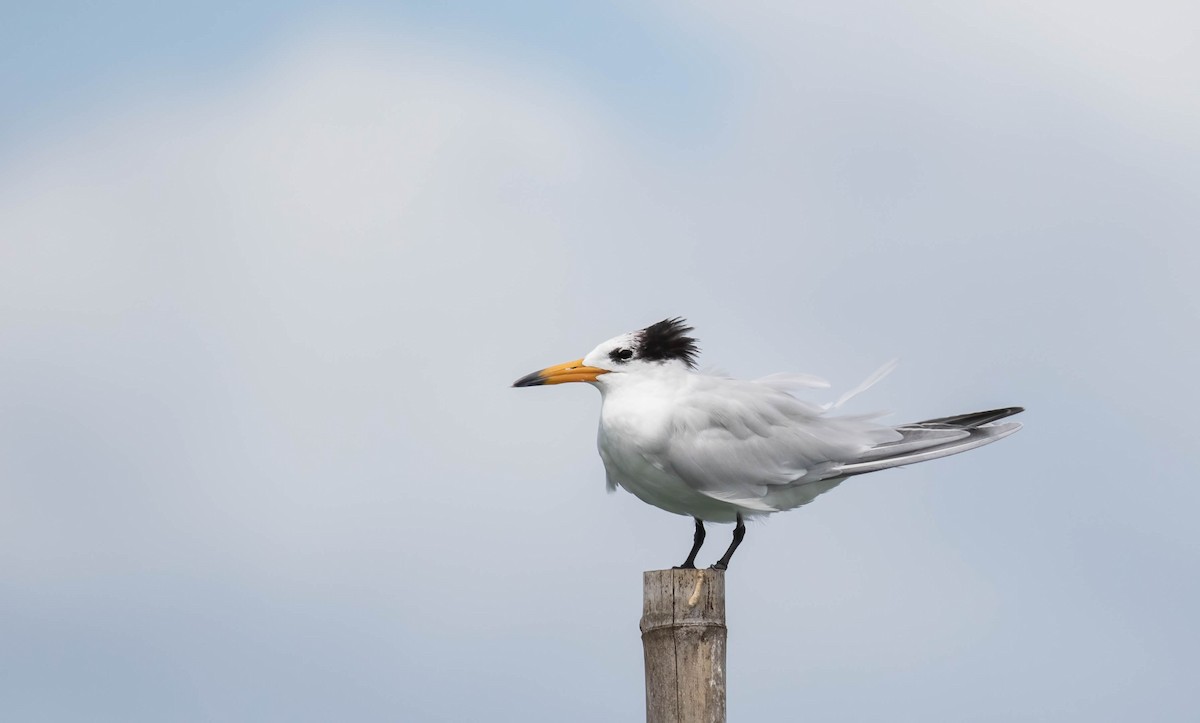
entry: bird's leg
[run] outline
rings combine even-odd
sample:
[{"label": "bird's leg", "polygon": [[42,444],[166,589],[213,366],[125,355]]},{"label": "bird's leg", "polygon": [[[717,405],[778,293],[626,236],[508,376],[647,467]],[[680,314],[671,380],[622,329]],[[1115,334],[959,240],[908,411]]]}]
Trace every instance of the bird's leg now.
[{"label": "bird's leg", "polygon": [[682,565],[676,567],[675,569],[695,569],[695,559],[705,539],[706,534],[703,522],[698,518],[694,518],[695,522],[694,542],[688,557]]},{"label": "bird's leg", "polygon": [[736,520],[736,526],[734,530],[731,544],[724,554],[712,567],[714,569],[724,570],[728,568],[729,561],[740,544],[745,535],[746,530],[742,515],[738,512]]}]

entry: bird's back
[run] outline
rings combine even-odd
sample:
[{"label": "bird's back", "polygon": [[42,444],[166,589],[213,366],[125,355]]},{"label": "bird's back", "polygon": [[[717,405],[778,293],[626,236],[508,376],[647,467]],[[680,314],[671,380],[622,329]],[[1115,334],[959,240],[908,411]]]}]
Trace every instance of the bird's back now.
[{"label": "bird's back", "polygon": [[[599,439],[610,485],[623,487],[649,503],[667,510],[714,521],[732,520],[738,514],[766,514],[803,505],[849,476],[958,453],[1008,435],[1020,425],[995,425],[996,413],[981,413],[893,427],[878,424],[870,417],[839,415],[790,395],[778,383],[738,380],[718,376],[671,370],[660,375],[640,377],[605,390]],[[1020,409],[998,410],[1004,417]]]}]

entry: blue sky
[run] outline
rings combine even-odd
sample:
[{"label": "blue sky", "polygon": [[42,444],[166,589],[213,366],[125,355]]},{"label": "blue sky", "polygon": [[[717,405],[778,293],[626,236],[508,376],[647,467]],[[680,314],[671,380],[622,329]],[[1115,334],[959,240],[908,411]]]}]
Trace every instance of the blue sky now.
[{"label": "blue sky", "polygon": [[164,95],[220,86],[264,63],[295,39],[333,28],[352,33],[373,33],[439,44],[459,52],[498,56],[527,65],[534,72],[566,78],[620,108],[631,124],[662,133],[659,142],[681,134],[691,137],[697,124],[707,125],[720,115],[720,101],[731,94],[729,68],[716,57],[718,50],[684,28],[655,21],[655,10],[620,4],[570,4],[543,2],[500,5],[485,2],[431,3],[348,3],[335,9],[323,3],[256,3],[248,5],[199,3],[62,4],[13,8],[8,12],[3,32],[3,91],[10,108],[0,127],[10,144],[20,144],[27,134],[151,95]]},{"label": "blue sky", "polygon": [[44,7],[5,11],[0,133],[0,640],[0,718],[18,720],[627,720],[641,716],[640,571],[676,563],[690,542],[691,522],[606,492],[594,441],[598,399],[586,388],[509,389],[510,381],[535,368],[580,356],[605,338],[678,314],[696,325],[705,364],[744,377],[799,370],[832,379],[832,399],[892,357],[902,366],[852,410],[892,409],[895,422],[1012,404],[1028,406],[1022,433],[978,452],[848,482],[808,507],[753,525],[729,575],[731,717],[753,719],[1185,720],[1195,708],[1199,542],[1191,414],[1200,401],[1196,224],[1200,62],[1190,36],[1197,12],[1185,4],[852,4],[469,4]]}]

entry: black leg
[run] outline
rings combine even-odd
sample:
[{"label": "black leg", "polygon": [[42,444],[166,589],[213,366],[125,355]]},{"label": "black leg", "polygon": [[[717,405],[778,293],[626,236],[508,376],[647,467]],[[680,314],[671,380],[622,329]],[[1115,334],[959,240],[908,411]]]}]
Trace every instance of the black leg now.
[{"label": "black leg", "polygon": [[682,565],[676,567],[675,569],[695,569],[695,559],[705,539],[706,533],[703,523],[699,518],[695,518],[695,523],[694,542],[688,557]]},{"label": "black leg", "polygon": [[733,538],[729,547],[719,561],[712,565],[713,569],[726,570],[731,558],[745,536],[746,529],[743,520],[742,515],[738,512],[736,526],[733,533]]}]

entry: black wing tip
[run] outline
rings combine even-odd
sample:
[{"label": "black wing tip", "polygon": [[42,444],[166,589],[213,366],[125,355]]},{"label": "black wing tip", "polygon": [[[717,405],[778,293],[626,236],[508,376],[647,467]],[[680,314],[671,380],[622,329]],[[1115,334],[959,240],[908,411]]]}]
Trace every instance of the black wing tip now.
[{"label": "black wing tip", "polygon": [[1008,407],[926,420],[908,426],[942,426],[969,429],[977,427],[1024,412],[1026,408],[1019,406]]}]

